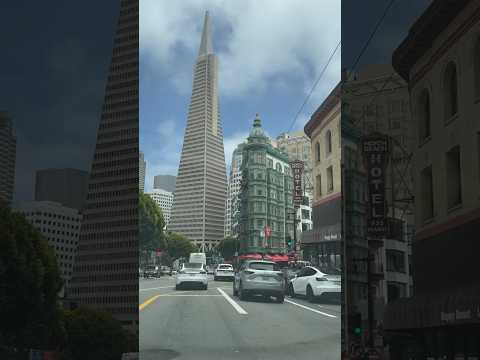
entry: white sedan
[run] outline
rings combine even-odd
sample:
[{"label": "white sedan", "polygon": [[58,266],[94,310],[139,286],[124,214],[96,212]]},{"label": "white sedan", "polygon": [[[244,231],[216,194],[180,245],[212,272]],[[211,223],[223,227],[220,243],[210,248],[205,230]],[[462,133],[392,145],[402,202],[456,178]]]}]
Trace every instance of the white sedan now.
[{"label": "white sedan", "polygon": [[338,301],[340,299],[341,287],[341,279],[339,275],[329,275],[324,273],[312,266],[306,266],[291,280],[288,286],[287,291],[288,294],[293,297],[300,295],[306,296],[309,301],[313,302],[316,297],[320,297],[331,298]]},{"label": "white sedan", "polygon": [[184,263],[182,268],[176,276],[176,290],[177,290],[184,286],[201,286],[203,290],[207,290],[208,286],[208,276],[204,264],[200,263]]},{"label": "white sedan", "polygon": [[214,273],[214,280],[216,281],[222,279],[227,279],[233,281],[234,277],[234,270],[232,265],[230,264],[219,264],[215,270]]}]

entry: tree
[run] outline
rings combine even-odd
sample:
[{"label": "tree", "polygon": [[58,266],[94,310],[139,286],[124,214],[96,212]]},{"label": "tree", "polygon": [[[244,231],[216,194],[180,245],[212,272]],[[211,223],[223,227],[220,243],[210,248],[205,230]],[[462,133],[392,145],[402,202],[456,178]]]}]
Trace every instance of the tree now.
[{"label": "tree", "polygon": [[13,212],[5,206],[0,205],[0,322],[0,345],[9,348],[27,349],[31,348],[58,349],[63,343],[65,336],[61,309],[58,299],[58,294],[63,285],[54,252],[49,246],[47,240],[25,219],[24,215]]},{"label": "tree", "polygon": [[122,353],[138,351],[137,346],[138,342],[137,337],[132,334],[128,331],[123,329],[121,323],[114,319],[108,312],[81,307],[71,311],[66,311],[65,316],[65,324],[68,335],[64,355],[67,360],[81,360],[85,359],[94,360],[116,360],[120,359]]},{"label": "tree", "polygon": [[167,250],[168,254],[173,261],[182,257],[188,257],[190,253],[194,252],[198,252],[198,247],[193,243],[181,234],[173,233],[169,233],[167,237]]},{"label": "tree", "polygon": [[240,246],[240,244],[239,240],[231,237],[228,237],[224,239],[217,245],[217,249],[221,254],[224,259],[229,260],[233,258],[235,254],[238,250]]},{"label": "tree", "polygon": [[163,230],[165,223],[161,209],[148,195],[141,193],[139,195],[139,252],[145,256],[144,261],[150,251],[162,250],[166,248],[165,236]]}]

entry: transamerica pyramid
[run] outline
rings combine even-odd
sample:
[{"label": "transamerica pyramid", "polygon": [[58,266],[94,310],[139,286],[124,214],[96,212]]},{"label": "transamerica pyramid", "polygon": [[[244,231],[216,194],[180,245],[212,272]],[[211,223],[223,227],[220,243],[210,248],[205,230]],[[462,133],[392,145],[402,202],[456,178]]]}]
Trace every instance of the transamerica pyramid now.
[{"label": "transamerica pyramid", "polygon": [[176,183],[176,188],[169,230],[183,235],[198,245],[203,252],[213,248],[224,236],[225,203],[227,186],[226,171],[223,141],[223,132],[220,117],[218,95],[218,59],[213,52],[211,36],[210,14],[206,12],[198,57],[194,66],[193,87],[183,145]]},{"label": "transamerica pyramid", "polygon": [[139,55],[138,51],[139,39],[139,0],[120,0],[120,14],[117,26],[101,117],[97,134],[96,145],[90,175],[79,240],[79,246],[68,296],[78,305],[91,307],[109,312],[127,328],[134,332],[138,331],[138,218],[139,166],[139,98],[138,91]]}]

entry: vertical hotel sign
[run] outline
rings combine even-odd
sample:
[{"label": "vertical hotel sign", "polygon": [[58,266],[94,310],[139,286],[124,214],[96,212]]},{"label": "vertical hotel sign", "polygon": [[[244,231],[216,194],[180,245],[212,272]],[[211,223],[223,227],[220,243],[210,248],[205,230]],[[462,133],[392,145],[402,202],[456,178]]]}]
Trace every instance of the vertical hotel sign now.
[{"label": "vertical hotel sign", "polygon": [[293,202],[295,207],[299,207],[302,203],[303,199],[302,176],[304,168],[304,164],[301,160],[296,160],[289,163],[292,170],[293,180]]},{"label": "vertical hotel sign", "polygon": [[388,159],[389,149],[388,137],[377,133],[365,137],[362,142],[362,149],[364,157],[366,169],[368,174],[367,178],[369,198],[368,202],[369,206],[367,224],[367,234],[372,237],[385,237],[388,231],[387,212],[385,189],[386,167]]}]

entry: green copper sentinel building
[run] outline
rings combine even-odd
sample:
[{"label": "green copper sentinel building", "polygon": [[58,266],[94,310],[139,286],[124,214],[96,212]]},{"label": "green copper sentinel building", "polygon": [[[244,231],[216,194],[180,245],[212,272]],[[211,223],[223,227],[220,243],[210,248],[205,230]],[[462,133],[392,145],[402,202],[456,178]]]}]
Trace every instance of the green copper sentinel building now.
[{"label": "green copper sentinel building", "polygon": [[[242,179],[240,194],[240,202],[239,225],[240,254],[260,253],[265,254],[286,254],[288,240],[293,238],[293,180],[287,155],[272,146],[270,140],[265,134],[262,128],[261,121],[257,115],[242,153],[243,160],[241,165]],[[266,225],[272,232],[269,237],[264,237]]]}]

